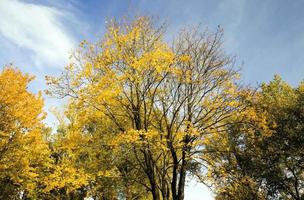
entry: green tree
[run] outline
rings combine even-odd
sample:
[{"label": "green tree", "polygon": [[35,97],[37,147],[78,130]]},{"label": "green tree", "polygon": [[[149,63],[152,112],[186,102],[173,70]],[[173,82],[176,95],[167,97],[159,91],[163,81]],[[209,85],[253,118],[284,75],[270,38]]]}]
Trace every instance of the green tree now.
[{"label": "green tree", "polygon": [[274,80],[267,84],[265,83],[261,85],[261,89],[254,94],[247,102],[248,106],[245,115],[237,116],[236,121],[229,126],[229,130],[226,134],[225,141],[221,143],[213,137],[213,142],[207,147],[214,152],[210,154],[208,159],[215,160],[214,165],[210,167],[210,175],[214,181],[219,183],[216,187],[220,197],[223,193],[220,191],[228,185],[234,185],[238,187],[232,187],[228,186],[230,191],[235,194],[239,191],[239,187],[243,187],[244,185],[241,180],[245,177],[249,178],[255,187],[256,194],[268,199],[294,199],[298,200],[303,198],[304,171],[303,167],[303,123],[303,82],[296,88],[291,87],[279,77],[275,76]]}]

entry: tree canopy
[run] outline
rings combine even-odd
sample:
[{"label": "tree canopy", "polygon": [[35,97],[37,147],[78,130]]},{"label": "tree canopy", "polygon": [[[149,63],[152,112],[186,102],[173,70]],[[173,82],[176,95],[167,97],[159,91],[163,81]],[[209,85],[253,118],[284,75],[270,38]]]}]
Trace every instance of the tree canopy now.
[{"label": "tree canopy", "polygon": [[10,66],[3,68],[0,77],[0,199],[80,199],[89,198],[97,200],[117,199],[138,200],[142,199],[165,200],[185,200],[185,189],[188,179],[194,178],[210,187],[214,192],[217,199],[292,199],[299,200],[304,198],[304,162],[303,157],[304,129],[304,83],[294,88],[277,76],[271,81],[254,88],[242,86],[234,57],[226,53],[223,48],[223,30],[219,28],[213,32],[208,30],[202,32],[198,29],[184,29],[171,41],[166,40],[166,26],[148,17],[137,17],[132,20],[111,20],[102,39],[94,43],[83,41],[70,57],[70,62],[59,76],[46,76],[48,88],[46,94],[59,98],[68,98],[68,102],[62,113],[55,109],[53,113],[58,119],[58,126],[50,128],[44,124],[43,100],[39,92],[36,96],[27,89],[33,77]]}]

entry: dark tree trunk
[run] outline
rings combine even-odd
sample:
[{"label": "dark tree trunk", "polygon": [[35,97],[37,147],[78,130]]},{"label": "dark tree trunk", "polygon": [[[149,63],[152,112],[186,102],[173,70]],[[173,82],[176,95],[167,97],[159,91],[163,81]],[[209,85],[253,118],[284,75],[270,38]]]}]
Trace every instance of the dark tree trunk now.
[{"label": "dark tree trunk", "polygon": [[182,154],[182,162],[180,172],[180,176],[178,190],[177,200],[183,200],[184,198],[184,192],[186,177],[186,167],[187,163],[186,158],[186,154],[185,149]]}]

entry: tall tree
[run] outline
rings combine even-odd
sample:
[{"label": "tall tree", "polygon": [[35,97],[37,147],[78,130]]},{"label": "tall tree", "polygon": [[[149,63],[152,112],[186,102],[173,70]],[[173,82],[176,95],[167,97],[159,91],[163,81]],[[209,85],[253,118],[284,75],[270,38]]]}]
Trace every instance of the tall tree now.
[{"label": "tall tree", "polygon": [[238,75],[234,69],[234,59],[223,52],[222,45],[222,30],[218,29],[215,33],[192,31],[183,31],[175,41],[172,48],[163,40],[165,30],[163,26],[156,26],[148,17],[138,17],[134,21],[121,23],[114,20],[108,25],[106,34],[102,40],[96,44],[90,44],[85,41],[81,43],[80,48],[74,56],[73,62],[67,66],[65,72],[59,77],[47,77],[47,81],[50,86],[49,93],[61,98],[67,96],[71,98],[69,112],[79,113],[78,119],[81,120],[82,116],[90,116],[91,121],[110,120],[113,126],[104,132],[114,138],[108,145],[126,155],[123,159],[128,163],[133,162],[133,167],[145,178],[135,180],[150,191],[153,199],[171,199],[180,200],[184,199],[184,190],[187,176],[190,172],[199,176],[203,162],[199,160],[204,152],[203,140],[206,134],[210,134],[215,130],[220,131],[232,113],[242,108],[238,95],[238,88],[235,84]]}]

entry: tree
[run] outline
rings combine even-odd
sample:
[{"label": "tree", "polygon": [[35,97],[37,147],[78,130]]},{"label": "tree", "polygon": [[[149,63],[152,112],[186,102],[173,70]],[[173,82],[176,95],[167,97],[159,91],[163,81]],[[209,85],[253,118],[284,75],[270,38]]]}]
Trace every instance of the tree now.
[{"label": "tree", "polygon": [[27,90],[28,85],[33,79],[33,77],[23,73],[9,65],[3,69],[0,74],[0,134],[0,199],[6,199],[33,198],[40,193],[46,183],[42,181],[44,176],[44,172],[47,171],[50,163],[48,147],[43,138],[44,125],[42,121],[46,113],[42,112],[43,102],[41,94],[35,95]]},{"label": "tree", "polygon": [[[190,172],[200,177],[201,168],[204,163],[200,160],[205,152],[203,140],[206,135],[215,131],[221,131],[230,115],[242,108],[238,95],[238,87],[235,83],[238,75],[234,69],[234,59],[223,52],[222,47],[222,30],[218,29],[215,33],[184,30],[175,41],[172,48],[164,41],[163,37],[165,30],[163,26],[155,26],[148,17],[139,17],[130,23],[126,22],[120,23],[114,20],[108,25],[106,34],[102,40],[96,44],[91,44],[85,41],[81,43],[80,48],[74,55],[73,62],[67,66],[65,72],[59,77],[47,77],[47,82],[50,86],[49,93],[60,98],[70,96],[69,112],[76,113],[82,128],[87,127],[87,123],[94,126],[103,120],[110,121],[112,126],[105,130],[90,129],[94,134],[107,133],[113,139],[107,144],[116,151],[120,153],[120,157],[128,163],[134,162],[132,168],[137,169],[131,173],[140,173],[145,179],[135,179],[134,182],[139,183],[150,191],[153,199],[171,199],[180,200],[184,199],[184,190],[187,176]],[[128,181],[130,173],[124,177]],[[123,176],[122,169],[117,166]]]},{"label": "tree", "polygon": [[304,165],[303,148],[304,137],[303,133],[304,129],[304,115],[303,111],[304,107],[303,96],[304,92],[303,87],[303,82],[296,88],[291,87],[279,77],[275,76],[274,80],[267,84],[262,84],[261,101],[261,109],[265,110],[269,115],[269,121],[275,124],[273,133],[270,137],[266,138],[260,146],[264,155],[261,157],[263,165],[262,166],[265,171],[261,175],[267,182],[266,186],[268,194],[271,196],[281,196],[286,199],[304,199]]},{"label": "tree", "polygon": [[[233,125],[229,127],[230,131],[226,133],[225,142],[220,143],[213,138],[214,143],[210,143],[208,148],[216,153],[209,154],[209,159],[214,161],[214,165],[210,167],[210,175],[216,182],[221,183],[216,186],[220,197],[222,194],[221,190],[228,185],[236,185],[243,188],[244,184],[239,181],[246,177],[255,187],[255,194],[268,199],[299,199],[303,198],[303,183],[304,185],[303,163],[303,82],[296,88],[291,87],[279,77],[275,76],[274,80],[268,84],[263,83],[260,90],[247,102],[248,106],[241,120],[238,115],[238,120]],[[234,194],[238,191],[234,190],[230,191]]]}]

